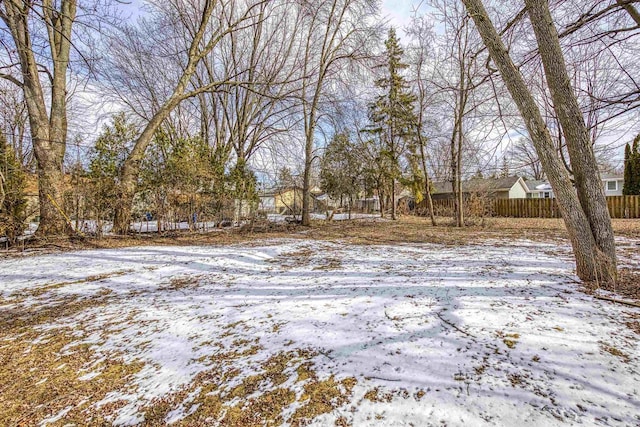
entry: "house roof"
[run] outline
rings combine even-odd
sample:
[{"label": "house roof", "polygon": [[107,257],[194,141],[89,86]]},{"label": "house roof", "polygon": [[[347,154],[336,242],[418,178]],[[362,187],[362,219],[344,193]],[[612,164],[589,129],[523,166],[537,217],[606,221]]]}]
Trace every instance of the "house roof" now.
[{"label": "house roof", "polygon": [[[511,177],[497,178],[475,178],[462,182],[462,190],[464,193],[475,192],[488,192],[509,191],[521,178],[517,176],[509,176]],[[442,182],[433,182],[434,190],[433,194],[446,194],[453,193],[452,184],[449,180]]]},{"label": "house roof", "polygon": [[605,173],[601,174],[601,179],[604,180],[617,180],[622,181],[624,180],[624,176],[619,174],[603,174]]},{"label": "house roof", "polygon": [[[274,197],[278,195],[282,195],[286,193],[294,191],[297,192],[302,192],[304,188],[297,186],[290,186],[288,187],[279,187],[265,188],[261,190],[258,190],[258,196],[261,198],[269,198]],[[325,194],[319,188],[315,187],[310,190],[310,196],[318,200],[323,200],[322,198]]]},{"label": "house roof", "polygon": [[527,180],[529,181],[524,181],[528,191],[530,192],[537,191],[546,191],[551,190],[551,186],[550,185],[547,181],[539,180]]}]

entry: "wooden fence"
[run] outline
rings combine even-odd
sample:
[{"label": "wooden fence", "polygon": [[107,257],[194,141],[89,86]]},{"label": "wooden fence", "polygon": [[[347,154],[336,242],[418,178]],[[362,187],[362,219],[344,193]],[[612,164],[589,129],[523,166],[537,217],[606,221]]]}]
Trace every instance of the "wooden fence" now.
[{"label": "wooden fence", "polygon": [[[529,218],[560,218],[561,214],[555,199],[486,199],[475,202],[475,206],[465,206],[466,215],[478,216],[482,215],[500,217]],[[640,218],[640,196],[608,196],[607,201],[609,211],[611,218],[625,218],[636,219]],[[434,200],[434,210],[437,215],[447,216],[453,214],[454,204],[453,200]],[[464,205],[473,204],[473,200],[467,200]]]}]

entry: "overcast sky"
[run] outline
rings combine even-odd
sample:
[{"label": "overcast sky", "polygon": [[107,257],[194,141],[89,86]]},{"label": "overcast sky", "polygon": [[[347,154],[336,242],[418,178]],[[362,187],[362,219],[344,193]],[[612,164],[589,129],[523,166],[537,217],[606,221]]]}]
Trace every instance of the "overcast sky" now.
[{"label": "overcast sky", "polygon": [[[408,24],[414,5],[416,5],[424,2],[424,0],[382,0],[382,17],[389,20],[390,24],[401,30]],[[144,3],[144,0],[123,0],[127,2],[122,7],[128,10],[133,18],[137,16],[141,7]]]},{"label": "overcast sky", "polygon": [[383,0],[382,5],[382,15],[388,19],[389,19],[390,24],[400,30],[407,26],[414,6],[414,1],[410,0]]}]

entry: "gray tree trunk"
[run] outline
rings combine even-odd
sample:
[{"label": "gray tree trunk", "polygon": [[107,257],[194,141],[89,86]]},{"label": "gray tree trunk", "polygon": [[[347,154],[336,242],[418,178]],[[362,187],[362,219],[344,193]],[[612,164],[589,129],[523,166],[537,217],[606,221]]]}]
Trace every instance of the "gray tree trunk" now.
[{"label": "gray tree trunk", "polygon": [[64,212],[64,179],[63,164],[66,148],[67,126],[67,76],[70,54],[72,26],[76,16],[77,0],[63,0],[57,7],[49,2],[43,2],[42,13],[36,19],[43,19],[47,29],[48,42],[53,68],[50,72],[51,86],[50,108],[47,108],[44,93],[39,75],[40,71],[33,48],[29,23],[31,13],[35,13],[34,6],[23,0],[6,0],[0,10],[0,17],[9,29],[17,50],[22,76],[22,80],[9,76],[3,76],[22,88],[27,105],[38,175],[40,220],[37,234],[42,236],[68,234],[74,232]]},{"label": "gray tree trunk", "polygon": [[524,0],[536,37],[555,111],[561,124],[569,154],[579,200],[588,220],[597,245],[603,256],[603,262],[611,264],[609,268],[615,271],[616,265],[615,240],[603,185],[583,115],[570,82],[556,29],[547,2],[539,0]]},{"label": "gray tree trunk", "polygon": [[[522,76],[512,61],[481,0],[462,0],[475,23],[493,61],[498,68],[508,89],[522,116],[555,194],[573,249],[577,267],[577,274],[582,280],[591,281],[613,282],[616,278],[615,262],[612,266],[611,258],[601,251],[596,242],[590,223],[574,189],[567,171],[558,156],[551,136],[538,107]],[[581,162],[580,157],[574,162]]]}]

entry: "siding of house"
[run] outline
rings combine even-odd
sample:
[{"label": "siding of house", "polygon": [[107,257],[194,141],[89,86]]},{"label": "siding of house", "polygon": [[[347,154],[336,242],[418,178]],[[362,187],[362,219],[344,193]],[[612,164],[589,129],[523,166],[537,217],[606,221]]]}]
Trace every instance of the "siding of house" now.
[{"label": "siding of house", "polygon": [[527,198],[527,192],[526,188],[522,185],[522,180],[518,180],[514,186],[512,186],[508,193],[508,197],[506,198],[513,199],[522,199]]},{"label": "siding of house", "polygon": [[[302,189],[288,189],[276,194],[275,199],[275,206],[276,212],[281,213],[299,213],[302,208]],[[292,210],[295,212],[290,212]]]},{"label": "siding of house", "polygon": [[[619,196],[623,195],[623,186],[624,182],[622,179],[614,178],[616,179],[611,179],[603,178],[603,183],[605,191],[605,195],[608,196]],[[609,188],[610,182],[612,183],[616,182],[616,189],[614,190],[610,190]]]}]

